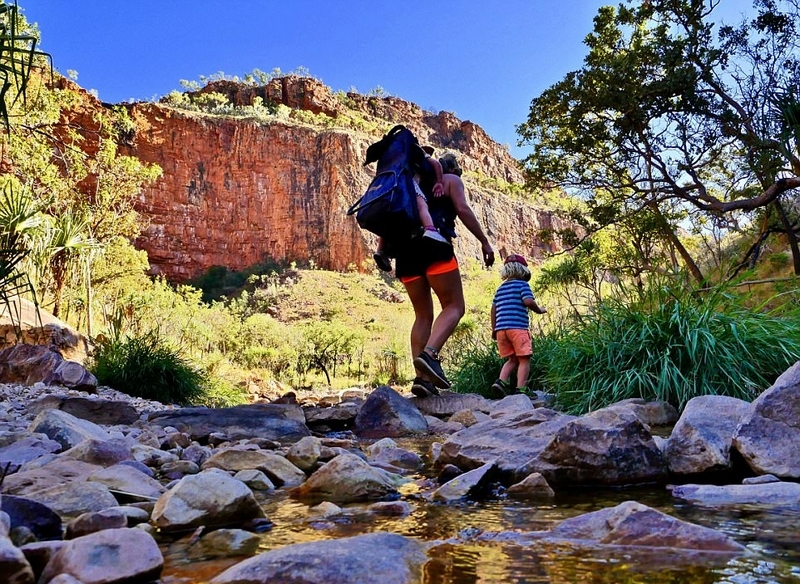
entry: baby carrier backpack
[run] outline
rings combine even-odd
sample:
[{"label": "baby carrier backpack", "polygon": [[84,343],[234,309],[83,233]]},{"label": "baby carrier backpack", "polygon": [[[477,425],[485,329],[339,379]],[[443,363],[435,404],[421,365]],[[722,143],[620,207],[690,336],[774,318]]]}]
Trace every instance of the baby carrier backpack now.
[{"label": "baby carrier backpack", "polygon": [[393,128],[379,141],[368,147],[364,165],[378,161],[376,174],[364,195],[348,209],[347,215],[355,215],[360,227],[384,238],[390,243],[400,243],[419,233],[421,225],[418,213],[413,178],[425,163],[425,154],[413,133],[401,124]]}]

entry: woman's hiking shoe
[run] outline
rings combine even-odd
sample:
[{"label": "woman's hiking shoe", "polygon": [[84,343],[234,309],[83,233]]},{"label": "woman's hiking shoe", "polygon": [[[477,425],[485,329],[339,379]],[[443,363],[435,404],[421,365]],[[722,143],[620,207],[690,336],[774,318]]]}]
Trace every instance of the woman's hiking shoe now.
[{"label": "woman's hiking shoe", "polygon": [[377,252],[373,255],[373,259],[374,259],[378,268],[383,271],[390,272],[392,269],[391,261],[389,257],[382,252]]},{"label": "woman's hiking shoe", "polygon": [[515,393],[511,388],[508,383],[498,378],[491,386],[492,391],[497,398],[500,399],[513,393]]},{"label": "woman's hiking shoe", "polygon": [[415,358],[413,363],[416,368],[430,377],[432,382],[436,387],[444,389],[449,389],[451,384],[444,374],[440,361],[424,351]]},{"label": "woman's hiking shoe", "polygon": [[425,398],[434,395],[439,395],[438,389],[430,382],[420,377],[416,377],[412,382],[411,391],[416,397]]}]

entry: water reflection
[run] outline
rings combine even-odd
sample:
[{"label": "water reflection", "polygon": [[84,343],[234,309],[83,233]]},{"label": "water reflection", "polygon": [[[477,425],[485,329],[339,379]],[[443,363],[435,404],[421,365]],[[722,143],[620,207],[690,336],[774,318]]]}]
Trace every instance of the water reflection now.
[{"label": "water reflection", "polygon": [[[288,498],[285,494],[271,495],[261,501],[275,528],[261,536],[261,552],[296,543],[346,537],[374,531],[389,531],[431,543],[421,584],[564,583],[584,582],[601,584],[622,583],[680,584],[743,583],[797,583],[800,579],[800,510],[750,507],[731,509],[706,508],[675,500],[665,487],[559,492],[553,501],[525,502],[499,497],[493,500],[445,505],[428,503],[421,495],[421,488],[412,484],[403,489],[403,499],[412,505],[411,513],[397,518],[368,513],[368,504],[343,506],[343,513],[328,516],[309,505]],[[612,506],[633,499],[686,521],[719,530],[748,548],[744,556],[667,554],[660,551],[547,544],[525,536],[531,532],[542,531],[567,518]],[[205,582],[233,562],[194,562],[176,546],[171,547],[163,583]],[[424,484],[426,476],[415,477]]]}]

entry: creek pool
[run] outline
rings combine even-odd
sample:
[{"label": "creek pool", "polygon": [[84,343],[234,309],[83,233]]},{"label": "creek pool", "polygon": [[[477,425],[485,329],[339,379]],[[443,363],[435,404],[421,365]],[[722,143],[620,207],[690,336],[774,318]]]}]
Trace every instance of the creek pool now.
[{"label": "creek pool", "polygon": [[[343,514],[320,519],[307,503],[292,500],[280,491],[260,500],[274,527],[261,536],[261,552],[296,543],[352,536],[375,531],[389,531],[428,542],[438,542],[430,551],[421,584],[482,584],[587,583],[710,584],[800,583],[800,509],[747,506],[732,508],[707,508],[679,501],[663,486],[619,489],[584,489],[558,493],[552,501],[522,501],[500,497],[448,505],[427,503],[415,482],[401,487],[402,499],[410,503],[414,511],[402,517],[377,516],[359,512],[367,505],[347,505]],[[748,548],[746,554],[734,557],[713,555],[695,558],[662,551],[605,550],[601,548],[514,541],[514,534],[544,530],[567,518],[616,505],[632,499],[683,520],[719,530]],[[190,557],[185,539],[162,545],[166,563],[162,579],[163,584],[201,584],[244,558],[208,559]],[[483,535],[505,532],[504,541],[491,541]],[[403,447],[424,452],[427,445],[403,443]],[[410,478],[425,480],[424,474]]]}]

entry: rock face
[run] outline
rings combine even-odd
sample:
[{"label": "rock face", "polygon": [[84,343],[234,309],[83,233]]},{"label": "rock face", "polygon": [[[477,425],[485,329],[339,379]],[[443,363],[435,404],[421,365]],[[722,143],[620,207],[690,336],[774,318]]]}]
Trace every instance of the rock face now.
[{"label": "rock face", "polygon": [[[143,191],[137,207],[148,218],[149,226],[136,243],[148,252],[151,270],[177,282],[192,279],[214,265],[239,270],[266,260],[312,262],[324,269],[343,271],[351,265],[370,269],[374,237],[359,228],[354,218],[346,215],[347,208],[366,190],[375,168],[362,166],[367,146],[381,137],[349,128],[312,126],[292,119],[299,112],[323,113],[334,120],[348,113],[386,123],[384,130],[399,122],[411,127],[422,143],[432,144],[439,154],[446,149],[456,151],[463,168],[491,179],[520,184],[522,176],[517,163],[503,147],[491,140],[479,126],[444,112],[434,115],[409,102],[393,97],[336,96],[318,80],[289,76],[258,88],[222,82],[205,89],[227,95],[232,104],[251,105],[255,96],[291,108],[290,118],[265,121],[216,117],[175,109],[163,104],[143,103],[126,106],[137,126],[135,134],[121,148],[121,152],[162,167],[163,177]],[[466,178],[469,200],[501,256],[514,251],[533,258],[554,247],[535,236],[537,229],[566,227],[551,214],[477,184],[477,174]],[[76,106],[69,117],[87,130],[85,150],[96,149],[92,132],[98,126],[91,113],[105,106],[83,91],[83,104]],[[455,248],[459,258],[481,258],[478,242],[460,224]]]},{"label": "rock face", "polygon": [[757,474],[772,474],[776,476],[795,480],[800,479],[800,459],[797,455],[800,438],[800,360],[780,376],[771,387],[766,390],[750,405],[750,409],[743,416],[733,438],[733,445]]}]

